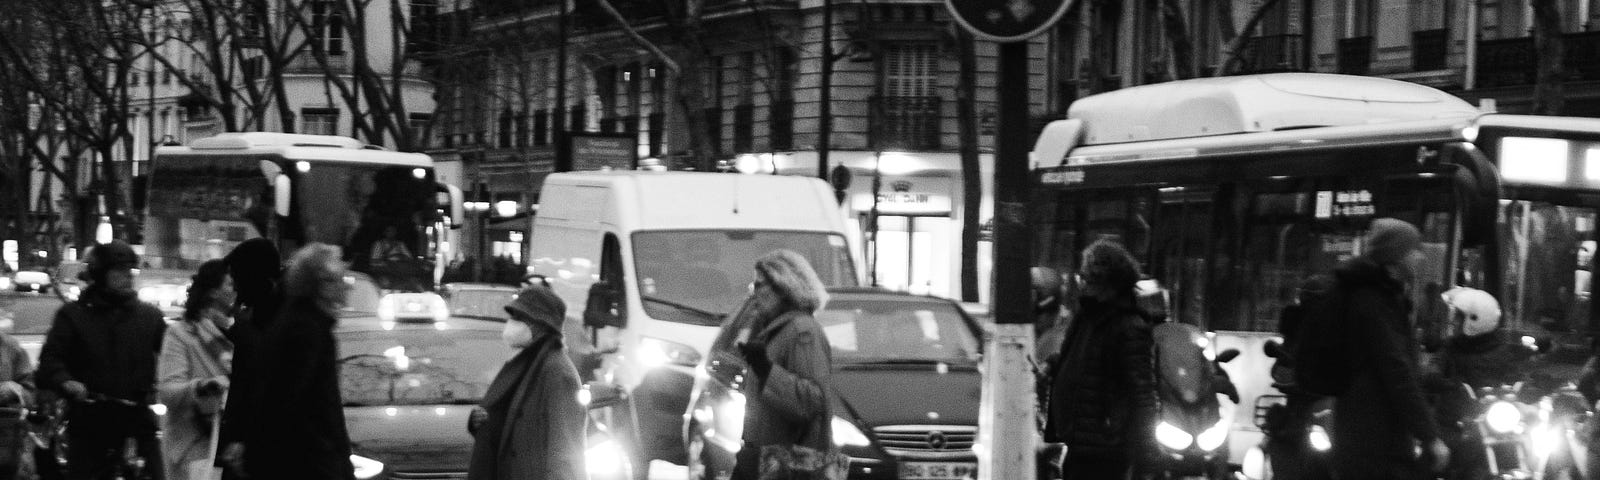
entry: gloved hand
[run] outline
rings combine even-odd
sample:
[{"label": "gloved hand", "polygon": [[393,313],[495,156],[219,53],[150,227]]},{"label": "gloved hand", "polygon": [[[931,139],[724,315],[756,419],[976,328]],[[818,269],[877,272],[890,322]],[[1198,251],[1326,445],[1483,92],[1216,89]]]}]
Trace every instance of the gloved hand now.
[{"label": "gloved hand", "polygon": [[210,396],[219,395],[229,387],[229,379],[225,376],[218,376],[202,381],[197,387],[197,394],[200,396]]},{"label": "gloved hand", "polygon": [[87,387],[82,383],[74,380],[70,380],[62,383],[62,390],[69,399],[77,401],[83,401],[88,395]]},{"label": "gloved hand", "polygon": [[746,363],[750,366],[750,370],[757,376],[760,381],[764,383],[772,367],[772,363],[767,352],[767,347],[764,342],[746,342],[737,345],[740,352]]},{"label": "gloved hand", "polygon": [[477,432],[488,419],[488,412],[480,406],[476,406],[470,411],[467,427],[469,435],[475,436]]}]

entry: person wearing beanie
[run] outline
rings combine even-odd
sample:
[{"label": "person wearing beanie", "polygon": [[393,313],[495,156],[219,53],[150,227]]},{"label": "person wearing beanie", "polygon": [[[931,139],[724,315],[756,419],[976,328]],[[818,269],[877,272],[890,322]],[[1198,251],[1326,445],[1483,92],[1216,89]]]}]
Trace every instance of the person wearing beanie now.
[{"label": "person wearing beanie", "polygon": [[739,359],[747,366],[741,388],[746,399],[742,449],[736,453],[732,480],[754,480],[760,476],[760,453],[763,446],[802,446],[827,454],[838,453],[838,447],[833,444],[826,398],[831,370],[831,347],[814,315],[827,302],[828,296],[821,281],[806,258],[795,251],[779,249],[757,258],[750,294],[723,328],[726,335],[735,335]]},{"label": "person wearing beanie", "polygon": [[1055,363],[1047,367],[1051,373],[1044,440],[1066,444],[1067,453],[1061,467],[1065,479],[1128,478],[1134,464],[1160,451],[1153,436],[1158,416],[1152,326],[1137,309],[1135,288],[1141,274],[1136,259],[1123,247],[1112,240],[1098,240],[1083,251],[1078,276],[1082,293]]},{"label": "person wearing beanie", "polygon": [[[67,435],[74,448],[69,451],[69,479],[97,478],[111,467],[111,460],[100,452],[121,447],[129,436],[137,440],[139,452],[158,479],[162,477],[161,451],[157,436],[157,420],[147,407],[155,401],[157,362],[166,328],[162,313],[155,306],[138,301],[134,285],[134,270],[139,264],[139,258],[128,244],[117,241],[93,247],[86,255],[84,276],[89,285],[76,300],[59,308],[39,355],[38,386],[56,391],[71,402]],[[92,395],[107,400],[87,402]]]},{"label": "person wearing beanie", "polygon": [[243,241],[223,258],[234,284],[237,295],[232,308],[235,320],[225,333],[234,348],[233,359],[228,377],[231,384],[223,412],[223,422],[219,433],[217,463],[224,468],[224,480],[238,479],[243,470],[243,456],[247,443],[245,432],[251,431],[250,422],[253,418],[255,391],[259,367],[257,363],[261,339],[271,324],[283,302],[281,285],[282,259],[278,249],[271,240],[258,237]]},{"label": "person wearing beanie", "polygon": [[533,285],[519,291],[506,309],[511,318],[506,323],[501,338],[517,352],[498,372],[485,393],[468,427],[474,439],[467,477],[471,480],[547,479],[552,480],[581,480],[586,478],[585,447],[585,407],[577,400],[581,388],[578,373],[563,346],[561,329],[566,310],[565,303],[546,286]]},{"label": "person wearing beanie", "polygon": [[[1406,284],[1414,278],[1415,265],[1420,259],[1421,234],[1411,223],[1391,218],[1374,219],[1362,241],[1363,252],[1334,269],[1335,284],[1345,309],[1341,322],[1356,349],[1348,354],[1352,376],[1349,388],[1337,396],[1334,412],[1339,427],[1333,430],[1332,462],[1337,479],[1401,479],[1426,478],[1429,467],[1440,472],[1448,462],[1450,451],[1439,437],[1432,410],[1425,401],[1415,356],[1416,340],[1412,337],[1409,318],[1411,313]],[[1426,449],[1421,460],[1415,455],[1416,441]]]}]

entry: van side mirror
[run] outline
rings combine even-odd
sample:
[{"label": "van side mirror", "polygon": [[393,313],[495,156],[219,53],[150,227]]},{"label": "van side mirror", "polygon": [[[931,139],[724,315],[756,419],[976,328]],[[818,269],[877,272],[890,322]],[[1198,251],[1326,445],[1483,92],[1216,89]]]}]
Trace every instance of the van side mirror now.
[{"label": "van side mirror", "polygon": [[1241,353],[1238,349],[1229,348],[1217,354],[1216,359],[1216,363],[1226,363],[1238,357]]},{"label": "van side mirror", "polygon": [[624,400],[625,396],[623,389],[617,385],[604,382],[592,381],[583,385],[579,395],[580,403],[584,404],[586,408],[591,409],[605,408],[619,404]]},{"label": "van side mirror", "polygon": [[1280,342],[1271,340],[1269,340],[1263,344],[1263,350],[1266,356],[1270,358],[1279,359],[1283,358],[1287,356],[1283,346]]},{"label": "van side mirror", "polygon": [[273,182],[274,194],[274,212],[279,216],[287,216],[291,214],[292,198],[292,180],[286,175],[280,174],[275,177]]},{"label": "van side mirror", "polygon": [[583,316],[584,326],[592,328],[617,327],[622,329],[626,324],[625,311],[622,307],[620,288],[608,281],[598,281],[590,286]]}]

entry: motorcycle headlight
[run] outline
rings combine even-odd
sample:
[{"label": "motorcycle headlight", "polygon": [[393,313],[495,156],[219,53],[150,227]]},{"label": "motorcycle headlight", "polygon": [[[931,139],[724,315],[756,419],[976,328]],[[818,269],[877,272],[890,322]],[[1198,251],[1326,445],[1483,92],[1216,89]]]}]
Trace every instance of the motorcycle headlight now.
[{"label": "motorcycle headlight", "polygon": [[1156,438],[1162,445],[1175,450],[1180,450],[1187,449],[1193,441],[1193,436],[1179,428],[1163,421],[1156,427],[1155,432]]},{"label": "motorcycle headlight", "polygon": [[870,446],[870,441],[866,435],[858,428],[850,422],[834,415],[831,422],[833,441],[836,446]]},{"label": "motorcycle headlight", "polygon": [[358,455],[351,454],[350,459],[354,472],[354,477],[359,480],[366,480],[374,478],[383,472],[384,468],[384,464],[378,461]]},{"label": "motorcycle headlight", "polygon": [[1206,451],[1213,451],[1220,447],[1225,441],[1228,435],[1231,426],[1227,418],[1218,421],[1218,423],[1202,432],[1196,437],[1195,441],[1198,447]]},{"label": "motorcycle headlight", "polygon": [[1521,411],[1512,403],[1504,401],[1496,401],[1490,406],[1485,415],[1485,420],[1490,429],[1497,433],[1513,433],[1520,427],[1522,416]]},{"label": "motorcycle headlight", "polygon": [[1312,448],[1318,451],[1326,451],[1331,449],[1331,440],[1325,428],[1319,425],[1313,425],[1308,435],[1308,442]]}]

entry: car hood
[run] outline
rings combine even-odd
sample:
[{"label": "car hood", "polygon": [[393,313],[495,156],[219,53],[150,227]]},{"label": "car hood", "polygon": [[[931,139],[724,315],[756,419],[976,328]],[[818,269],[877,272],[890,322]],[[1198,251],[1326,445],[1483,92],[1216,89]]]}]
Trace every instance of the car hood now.
[{"label": "car hood", "polygon": [[858,418],[869,426],[934,424],[977,425],[981,395],[981,377],[973,367],[949,366],[943,374],[936,365],[876,365],[846,364],[839,366],[831,378],[835,388],[854,411]]},{"label": "car hood", "polygon": [[402,405],[385,407],[345,407],[346,422],[354,453],[383,462],[390,471],[465,471],[471,454],[473,439],[466,429],[467,420],[473,405]]}]

